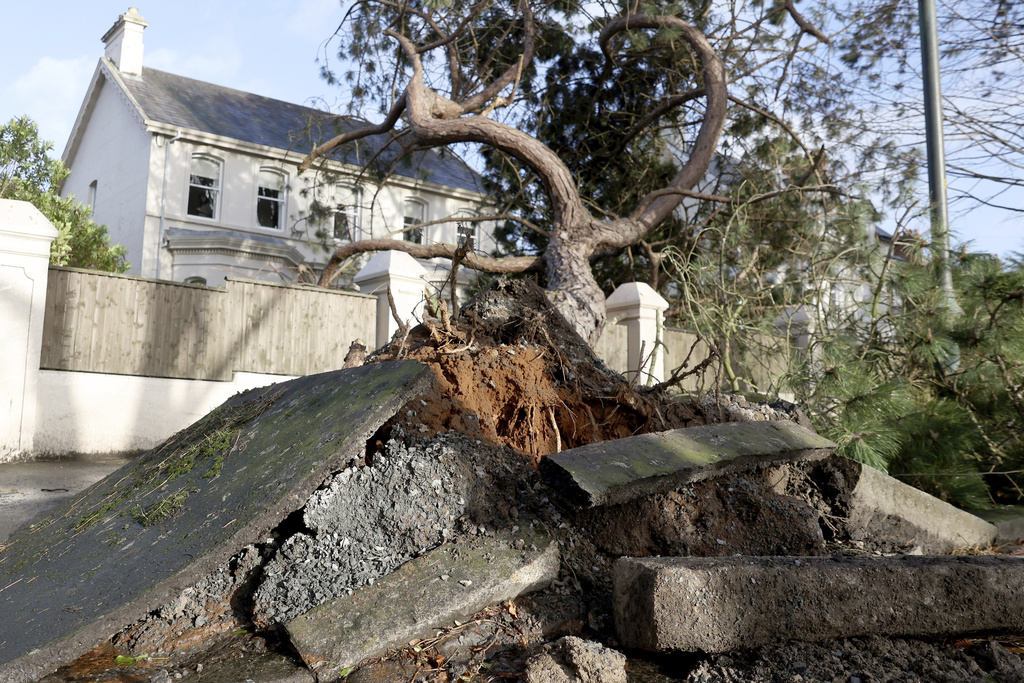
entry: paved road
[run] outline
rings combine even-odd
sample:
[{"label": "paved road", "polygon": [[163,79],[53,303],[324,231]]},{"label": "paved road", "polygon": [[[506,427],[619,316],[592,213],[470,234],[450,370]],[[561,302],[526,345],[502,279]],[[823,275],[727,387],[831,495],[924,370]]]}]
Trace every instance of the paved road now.
[{"label": "paved road", "polygon": [[117,458],[92,458],[84,459],[0,464],[0,544],[24,523],[42,514],[66,498],[88,487],[124,465],[128,460]]}]

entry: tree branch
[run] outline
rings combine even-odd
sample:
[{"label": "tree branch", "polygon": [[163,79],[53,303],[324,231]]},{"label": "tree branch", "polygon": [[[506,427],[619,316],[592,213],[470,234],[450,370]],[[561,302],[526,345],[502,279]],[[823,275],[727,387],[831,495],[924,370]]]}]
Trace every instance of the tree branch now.
[{"label": "tree branch", "polygon": [[[372,239],[353,242],[339,247],[330,258],[318,281],[318,286],[326,286],[331,280],[334,271],[349,258],[362,253],[392,250],[405,252],[416,258],[423,259],[440,258],[453,259],[459,247],[444,243],[425,245],[400,240],[384,239]],[[468,253],[462,261],[463,265],[486,273],[517,273],[542,270],[544,260],[540,257],[518,257],[496,258],[485,257],[474,253]]]},{"label": "tree branch", "polygon": [[298,172],[301,173],[309,169],[315,160],[329,153],[338,147],[351,141],[387,132],[393,129],[406,107],[404,94],[393,105],[384,122],[378,125],[368,125],[337,136],[328,141],[317,146],[308,154],[299,167]]},{"label": "tree branch", "polygon": [[705,95],[705,88],[696,88],[681,94],[674,95],[656,106],[649,112],[639,119],[629,131],[625,133],[609,156],[613,156],[625,149],[626,145],[644,131],[651,123],[670,111],[687,102]]},{"label": "tree branch", "polygon": [[524,42],[523,51],[518,62],[510,66],[503,74],[477,94],[472,96],[461,103],[465,114],[482,108],[489,102],[502,90],[510,84],[518,81],[523,71],[533,60],[535,45],[535,31],[534,18],[528,0],[523,0]]},{"label": "tree branch", "polygon": [[[704,117],[686,162],[665,189],[670,190],[691,190],[706,173],[714,156],[725,123],[728,95],[725,67],[705,36],[692,25],[674,16],[654,16],[628,15],[612,19],[600,33],[599,44],[607,59],[612,60],[609,42],[618,34],[629,29],[645,28],[650,29],[671,28],[679,31],[696,54],[703,68],[704,88],[707,102]],[[683,197],[678,193],[645,198],[646,208],[637,215],[631,226],[620,225],[625,233],[610,244],[625,244],[635,242],[672,213]]]},{"label": "tree branch", "polygon": [[803,32],[811,35],[819,41],[827,45],[831,44],[830,40],[823,32],[808,21],[796,9],[793,0],[785,0],[785,8],[793,19]]}]

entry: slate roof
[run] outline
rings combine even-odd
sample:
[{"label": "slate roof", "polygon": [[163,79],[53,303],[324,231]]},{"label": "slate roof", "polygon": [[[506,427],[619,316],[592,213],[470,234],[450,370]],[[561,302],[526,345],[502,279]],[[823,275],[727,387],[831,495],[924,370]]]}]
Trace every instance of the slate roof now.
[{"label": "slate roof", "polygon": [[[353,126],[352,119],[335,117],[319,110],[220,86],[144,67],[141,77],[122,75],[126,88],[139,104],[148,119],[173,126],[191,129],[242,141],[303,153],[308,152],[315,143],[327,140],[341,132],[336,126]],[[439,184],[483,193],[480,176],[453,153],[437,150],[427,150],[413,153],[398,163],[394,170],[397,175],[431,181]],[[339,151],[333,159],[361,167],[374,158],[386,168],[390,168],[399,152],[398,145],[391,145],[378,154],[387,137],[380,135],[364,139]]]}]

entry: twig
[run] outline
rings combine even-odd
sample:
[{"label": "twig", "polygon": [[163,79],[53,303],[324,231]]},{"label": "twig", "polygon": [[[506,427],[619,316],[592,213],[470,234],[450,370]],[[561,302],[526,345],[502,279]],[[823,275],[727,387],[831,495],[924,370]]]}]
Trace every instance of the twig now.
[{"label": "twig", "polygon": [[462,262],[473,247],[473,238],[469,235],[464,243],[458,246],[451,258],[451,269],[448,284],[450,291],[451,313],[458,317],[457,272]]},{"label": "twig", "polygon": [[409,325],[400,319],[390,286],[387,289],[387,297],[391,313],[399,328],[395,336],[401,334],[399,348],[396,354],[396,358],[400,358],[405,347],[406,341],[410,330]]},{"label": "twig", "polygon": [[691,346],[687,356],[683,363],[673,371],[670,378],[652,387],[650,391],[658,391],[663,390],[678,384],[690,377],[699,373],[702,375],[707,368],[714,360],[717,355],[717,351],[713,346],[709,345],[709,353],[707,357],[690,370],[683,372],[686,367],[698,344],[705,340],[698,334],[697,338]]}]

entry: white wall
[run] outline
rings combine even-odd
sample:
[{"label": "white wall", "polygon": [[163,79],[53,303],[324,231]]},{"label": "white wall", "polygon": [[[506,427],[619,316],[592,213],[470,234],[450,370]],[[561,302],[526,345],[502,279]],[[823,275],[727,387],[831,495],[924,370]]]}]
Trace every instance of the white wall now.
[{"label": "white wall", "polygon": [[150,136],[145,130],[141,121],[133,115],[116,87],[101,76],[98,83],[99,90],[95,105],[84,127],[80,143],[74,157],[67,162],[72,172],[62,188],[62,196],[75,196],[79,202],[88,203],[90,182],[97,181],[96,203],[94,207],[94,220],[109,227],[112,242],[124,245],[128,250],[132,268],[130,273],[138,275],[144,272],[142,231],[141,227],[147,200],[148,171],[150,167]]},{"label": "white wall", "polygon": [[0,461],[33,449],[33,436],[36,430],[36,398],[38,390],[37,373],[40,363],[50,245],[57,235],[57,231],[35,207],[25,201],[0,200],[0,347],[3,355],[0,361]]},{"label": "white wall", "polygon": [[236,372],[231,382],[173,379],[61,371],[40,370],[38,376],[38,416],[32,457],[43,457],[49,455],[121,453],[148,449],[195,422],[236,393],[292,379],[288,376]]}]

